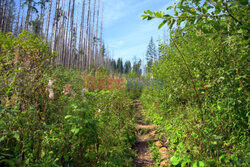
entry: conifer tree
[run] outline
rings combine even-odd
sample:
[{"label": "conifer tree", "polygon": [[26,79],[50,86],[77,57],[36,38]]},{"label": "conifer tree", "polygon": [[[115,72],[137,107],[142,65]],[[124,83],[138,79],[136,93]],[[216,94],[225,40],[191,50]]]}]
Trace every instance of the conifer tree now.
[{"label": "conifer tree", "polygon": [[149,42],[146,54],[147,66],[147,71],[149,72],[151,67],[153,64],[153,63],[157,61],[157,53],[155,47],[154,40],[153,42],[153,37],[151,37],[150,42]]}]

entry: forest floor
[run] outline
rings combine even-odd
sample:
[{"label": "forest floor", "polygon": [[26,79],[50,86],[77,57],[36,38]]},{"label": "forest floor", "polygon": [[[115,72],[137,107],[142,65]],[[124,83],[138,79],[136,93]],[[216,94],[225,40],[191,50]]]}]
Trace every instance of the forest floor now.
[{"label": "forest floor", "polygon": [[159,148],[159,153],[160,159],[161,161],[159,165],[162,166],[167,166],[169,157],[168,150],[167,148],[163,146],[162,141],[158,140],[157,129],[158,128],[156,125],[148,124],[143,120],[142,115],[144,111],[143,107],[139,100],[134,101],[137,112],[137,125],[135,126],[137,133],[137,139],[135,148],[138,156],[135,160],[135,163],[136,167],[152,167],[155,165],[155,161],[152,159],[153,155],[151,151],[150,152],[149,144],[153,142],[155,146]]}]

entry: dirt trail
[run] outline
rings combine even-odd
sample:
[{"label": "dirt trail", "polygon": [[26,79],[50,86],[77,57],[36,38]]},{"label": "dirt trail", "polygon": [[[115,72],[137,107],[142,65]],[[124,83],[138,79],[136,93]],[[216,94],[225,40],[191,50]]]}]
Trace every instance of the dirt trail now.
[{"label": "dirt trail", "polygon": [[142,104],[138,101],[140,100],[136,100],[134,101],[137,111],[137,117],[138,123],[135,127],[137,131],[137,137],[136,146],[135,148],[137,152],[138,157],[135,161],[135,163],[136,167],[153,167],[154,165],[154,161],[152,158],[152,154],[149,148],[148,143],[148,142],[153,140],[154,142],[156,139],[156,132],[157,126],[153,125],[149,125],[143,120],[140,112],[144,111],[143,110]]},{"label": "dirt trail", "polygon": [[160,163],[156,165],[158,165],[161,167],[168,166],[170,161],[170,157],[167,139],[163,137],[159,141],[157,137],[158,136],[157,131],[158,127],[154,125],[150,125],[145,122],[142,118],[142,114],[144,114],[144,110],[142,105],[139,100],[135,100],[134,102],[137,112],[137,120],[138,124],[135,127],[137,132],[137,136],[136,147],[135,147],[138,157],[135,161],[135,163],[136,167],[152,167],[156,164],[152,158],[152,154],[149,148],[148,143],[150,142],[154,142],[154,144],[159,150],[158,154],[159,152]]}]

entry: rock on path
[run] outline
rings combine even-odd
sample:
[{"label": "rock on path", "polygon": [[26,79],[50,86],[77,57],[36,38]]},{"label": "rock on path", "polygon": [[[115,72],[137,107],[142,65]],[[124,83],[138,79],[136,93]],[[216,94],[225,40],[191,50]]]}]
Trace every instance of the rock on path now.
[{"label": "rock on path", "polygon": [[152,158],[152,154],[149,148],[148,143],[150,141],[155,141],[155,146],[160,148],[159,151],[160,158],[161,160],[160,165],[161,167],[166,166],[169,164],[169,156],[168,150],[161,141],[157,140],[157,131],[156,131],[158,127],[154,125],[150,125],[148,124],[143,120],[140,112],[144,112],[144,110],[142,104],[138,101],[140,100],[135,100],[134,103],[137,110],[137,120],[138,124],[135,126],[137,133],[137,137],[136,146],[135,148],[137,152],[138,157],[135,159],[135,163],[136,167],[152,167],[156,164]]}]

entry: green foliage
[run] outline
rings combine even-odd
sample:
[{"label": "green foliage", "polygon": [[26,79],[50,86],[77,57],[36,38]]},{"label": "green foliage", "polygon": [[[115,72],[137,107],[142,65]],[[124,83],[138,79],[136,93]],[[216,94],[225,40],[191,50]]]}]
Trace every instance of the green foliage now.
[{"label": "green foliage", "polygon": [[130,73],[132,69],[131,68],[131,62],[130,61],[126,61],[124,67],[124,73],[126,74]]},{"label": "green foliage", "polygon": [[124,71],[123,62],[121,58],[118,58],[117,63],[117,68],[118,72],[122,74]]},{"label": "green foliage", "polygon": [[[135,141],[134,128],[134,115],[132,106],[131,93],[124,90],[89,90],[85,92],[85,96],[82,95],[83,82],[81,72],[75,69],[66,69],[62,67],[53,67],[50,60],[55,55],[50,53],[47,45],[35,35],[24,31],[17,38],[10,34],[0,34],[0,75],[1,90],[0,103],[0,166],[132,166],[134,154],[131,148]],[[105,71],[97,73],[95,77],[106,77]],[[53,90],[53,96],[50,95]],[[47,85],[50,81],[51,85]]]},{"label": "green foliage", "polygon": [[141,59],[137,62],[135,61],[132,68],[132,73],[134,73],[138,76],[140,76],[142,73],[142,71],[140,67],[141,67]]},{"label": "green foliage", "polygon": [[247,166],[248,124],[249,115],[248,106],[249,99],[248,70],[249,39],[248,36],[249,32],[247,19],[249,16],[248,11],[249,5],[242,1],[212,1],[208,0],[204,2],[200,1],[184,0],[166,9],[175,11],[173,16],[164,13],[147,11],[141,16],[145,19],[162,18],[163,22],[159,27],[166,23],[172,29],[169,43],[162,43],[158,46],[161,51],[162,58],[157,65],[152,67],[152,71],[154,78],[163,80],[164,86],[162,90],[153,89],[145,89],[141,98],[151,121],[166,128],[166,136],[169,137],[169,147],[173,150],[171,161],[171,165],[192,166],[214,166],[218,165],[235,166]]}]

